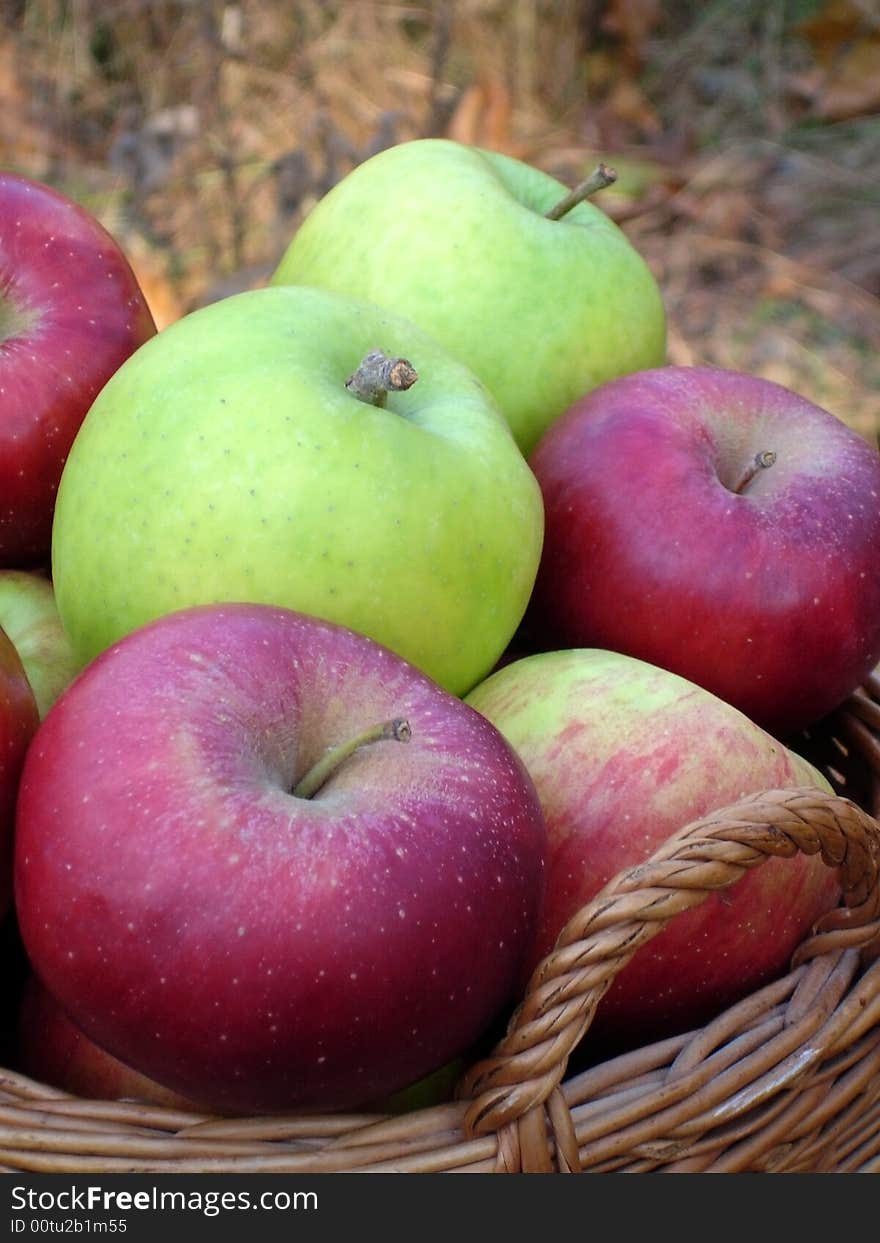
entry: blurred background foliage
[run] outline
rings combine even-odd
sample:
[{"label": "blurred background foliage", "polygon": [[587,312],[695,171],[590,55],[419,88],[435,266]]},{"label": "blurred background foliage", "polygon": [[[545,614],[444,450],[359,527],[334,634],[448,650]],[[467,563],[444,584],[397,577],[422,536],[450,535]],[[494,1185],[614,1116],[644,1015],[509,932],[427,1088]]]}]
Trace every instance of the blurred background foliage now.
[{"label": "blurred background foliage", "polygon": [[443,135],[509,152],[573,183],[604,158],[620,176],[597,200],[644,254],[662,286],[670,318],[670,361],[745,368],[798,389],[874,439],[880,416],[880,0],[443,0],[411,4],[382,0],[292,0],[0,0],[0,163],[57,186],[88,206],[117,235],[133,262],[161,327],[207,301],[265,281],[300,220],[317,198],[358,162],[391,143],[426,135]]}]

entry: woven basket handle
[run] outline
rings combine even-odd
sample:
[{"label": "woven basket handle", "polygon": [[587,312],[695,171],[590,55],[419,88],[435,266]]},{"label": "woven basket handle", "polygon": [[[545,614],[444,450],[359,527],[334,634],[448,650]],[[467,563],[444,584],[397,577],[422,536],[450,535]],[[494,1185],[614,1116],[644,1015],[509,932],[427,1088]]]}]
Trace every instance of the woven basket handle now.
[{"label": "woven basket handle", "polygon": [[726,887],[771,856],[820,855],[828,866],[840,869],[843,903],[817,923],[812,936],[799,947],[794,964],[842,945],[866,946],[880,937],[880,823],[851,800],[808,787],[760,793],[685,826],[641,865],[622,871],[567,923],[553,949],[534,970],[522,1002],[492,1055],[476,1064],[461,1080],[457,1095],[471,1101],[464,1118],[464,1131],[471,1136],[497,1132],[500,1146],[513,1146],[508,1165],[520,1165],[519,1151],[529,1137],[546,1148],[547,1114],[559,1149],[576,1152],[570,1116],[557,1088],[564,1076],[569,1055],[588,1029],[600,1000],[618,974],[642,945],[659,933],[676,914],[701,904],[712,891]]}]

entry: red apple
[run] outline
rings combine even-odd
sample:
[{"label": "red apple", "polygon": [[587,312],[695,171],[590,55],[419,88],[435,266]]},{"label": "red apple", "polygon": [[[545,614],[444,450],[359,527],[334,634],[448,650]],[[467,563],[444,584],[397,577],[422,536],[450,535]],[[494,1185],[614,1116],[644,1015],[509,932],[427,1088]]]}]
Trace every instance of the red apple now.
[{"label": "red apple", "polygon": [[26,980],[17,1020],[17,1068],[33,1079],[87,1099],[131,1099],[164,1106],[189,1110],[200,1109],[194,1103],[140,1074],[102,1049],[82,1033],[36,976],[30,975]]},{"label": "red apple", "polygon": [[0,566],[25,567],[48,563],[55,496],[64,462],[78,428],[98,391],[135,348],[155,333],[155,324],[136,278],[117,242],[89,211],[52,188],[6,171],[0,173],[0,392]]},{"label": "red apple", "polygon": [[[501,668],[471,692],[466,700],[491,720],[517,750],[534,781],[545,813],[549,839],[544,915],[526,969],[532,968],[552,947],[566,922],[622,869],[639,864],[688,822],[749,795],[770,789],[807,786],[830,790],[828,782],[812,765],[716,696],[668,671],[620,654],[601,650],[576,649],[532,655]],[[591,1035],[620,1044],[642,1043],[693,1027],[781,972],[813,922],[837,903],[840,889],[838,876],[817,857],[770,860],[694,909],[680,915],[634,956],[602,999]]]},{"label": "red apple", "polygon": [[39,724],[38,708],[23,666],[15,647],[5,632],[0,627],[0,920],[8,913],[12,894],[13,840],[15,807],[20,778],[27,749]]},{"label": "red apple", "polygon": [[791,734],[829,712],[860,684],[880,658],[880,453],[836,417],[780,385],[731,370],[673,366],[624,376],[589,393],[546,432],[531,459],[545,502],[546,532],[542,559],[525,626],[534,649],[596,647],[613,649],[670,669],[723,697],[778,737]]},{"label": "red apple", "polygon": [[[437,1069],[467,1049],[509,1000],[536,927],[542,895],[546,832],[537,796],[520,760],[486,719],[386,648],[353,631],[277,607],[233,604],[199,606],[147,624],[92,661],[49,711],[30,749],[22,780],[16,827],[16,897],[23,942],[36,971],[79,1028],[109,1053],[173,1090],[222,1110],[271,1111],[300,1107],[349,1107],[387,1095]],[[407,730],[349,749],[371,726],[403,718]]]}]

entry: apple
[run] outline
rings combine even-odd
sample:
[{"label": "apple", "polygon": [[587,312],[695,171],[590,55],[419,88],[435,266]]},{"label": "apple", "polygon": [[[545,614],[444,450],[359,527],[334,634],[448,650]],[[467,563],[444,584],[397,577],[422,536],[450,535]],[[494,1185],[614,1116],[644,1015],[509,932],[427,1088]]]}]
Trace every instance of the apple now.
[{"label": "apple", "polygon": [[436,1071],[466,1050],[507,1003],[536,929],[543,889],[546,832],[536,792],[518,757],[488,721],[390,650],[347,628],[274,606],[232,603],[180,610],[139,628],[93,660],[49,711],[27,755],[16,819],[16,907],[24,947],[37,974],[82,1033],[120,1060],[172,1090],[223,1112],[351,1107],[389,1095]]},{"label": "apple", "polygon": [[155,332],[154,321],[136,278],[118,243],[90,212],[61,193],[45,185],[4,170],[0,172],[0,389],[3,395],[0,422],[0,566],[31,568],[49,563],[53,508],[61,471],[73,439],[94,397],[124,359]]},{"label": "apple", "polygon": [[778,737],[792,736],[836,707],[861,683],[880,658],[880,453],[838,418],[785,387],[751,375],[717,368],[670,366],[612,380],[579,401],[548,431],[530,458],[545,502],[546,533],[539,573],[523,628],[532,650],[586,647],[611,648],[669,669],[717,694]]},{"label": "apple", "polygon": [[[595,204],[581,200],[551,175],[509,156],[444,139],[428,138],[397,144],[357,166],[318,201],[292,238],[271,279],[271,283],[315,285],[365,298],[394,310],[419,323],[475,372],[495,396],[525,455],[550,423],[590,387],[619,374],[665,362],[665,315],[659,288],[645,261],[616,224]],[[582,188],[585,193],[598,182],[592,177]],[[547,216],[557,208],[564,212],[557,220]]]},{"label": "apple", "polygon": [[15,646],[34,695],[41,720],[58,696],[74,678],[79,667],[60,619],[52,583],[45,575],[36,571],[0,569],[0,625]]},{"label": "apple", "polygon": [[56,1000],[32,972],[25,982],[16,1022],[17,1069],[34,1080],[87,1099],[130,1099],[177,1109],[199,1110],[199,1106],[132,1069],[88,1039],[70,1019]]},{"label": "apple", "polygon": [[[472,374],[415,326],[366,303],[321,290],[277,287],[239,293],[191,313],[142,346],[113,376],[90,409],[67,463],[59,489],[53,538],[53,576],[59,612],[81,664],[147,620],[186,606],[234,599],[284,606],[348,626],[392,648],[456,695],[486,676],[521,621],[537,571],[543,530],[541,491],[490,396]],[[401,365],[383,389],[370,370],[376,356]]]},{"label": "apple", "polygon": [[[466,701],[486,716],[517,751],[536,785],[548,829],[547,889],[539,930],[525,966],[528,973],[552,947],[566,922],[621,870],[641,863],[677,831],[695,819],[760,791],[808,785],[830,792],[830,785],[817,769],[721,699],[673,673],[628,656],[599,649],[572,649],[534,654],[505,666],[472,691]],[[620,1048],[691,1029],[781,972],[812,923],[836,904],[841,890],[837,874],[816,858],[773,859],[694,909],[680,915],[639,951],[614,981],[598,1009],[591,1031],[592,1039]]]},{"label": "apple", "polygon": [[39,715],[35,698],[16,648],[4,630],[0,627],[0,920],[9,913],[12,894],[13,843],[15,808],[21,773],[27,751],[39,724]]},{"label": "apple", "polygon": [[[150,1079],[114,1057],[84,1035],[38,978],[31,972],[25,981],[16,1019],[14,1058],[16,1069],[38,1082],[50,1085],[82,1098],[97,1100],[134,1100],[187,1111],[204,1112],[202,1106]],[[466,1058],[456,1058],[415,1083],[369,1105],[373,1112],[400,1114],[429,1108],[452,1099],[455,1086],[467,1067]]]},{"label": "apple", "polygon": [[370,1111],[378,1113],[405,1114],[447,1103],[454,1098],[455,1088],[470,1064],[467,1056],[460,1056],[440,1067],[411,1085],[369,1104]]}]

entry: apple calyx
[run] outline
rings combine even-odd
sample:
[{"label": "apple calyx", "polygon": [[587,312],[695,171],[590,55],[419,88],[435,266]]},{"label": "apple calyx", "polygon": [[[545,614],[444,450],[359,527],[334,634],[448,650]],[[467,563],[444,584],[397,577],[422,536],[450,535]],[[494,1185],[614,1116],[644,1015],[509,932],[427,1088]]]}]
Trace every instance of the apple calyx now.
[{"label": "apple calyx", "polygon": [[38,323],[39,313],[34,309],[16,303],[8,290],[0,289],[0,343],[26,335]]},{"label": "apple calyx", "polygon": [[380,349],[373,349],[365,356],[356,370],[345,382],[345,387],[362,401],[381,408],[385,406],[388,391],[406,391],[418,380],[418,373],[407,359],[399,357],[389,357]]},{"label": "apple calyx", "polygon": [[549,220],[559,220],[577,205],[596,192],[614,183],[617,179],[616,171],[604,163],[600,163],[591,173],[588,177],[581,182],[545,213],[545,217]]},{"label": "apple calyx", "polygon": [[756,454],[752,462],[748,465],[732,491],[736,494],[742,494],[751,482],[761,471],[770,467],[775,463],[777,455],[773,450],[765,450]]},{"label": "apple calyx", "polygon": [[363,746],[384,740],[394,740],[400,742],[409,742],[412,734],[409,722],[404,718],[394,718],[371,727],[350,739],[331,748],[313,765],[297,783],[292,791],[294,797],[308,799],[314,796],[343,762]]}]

